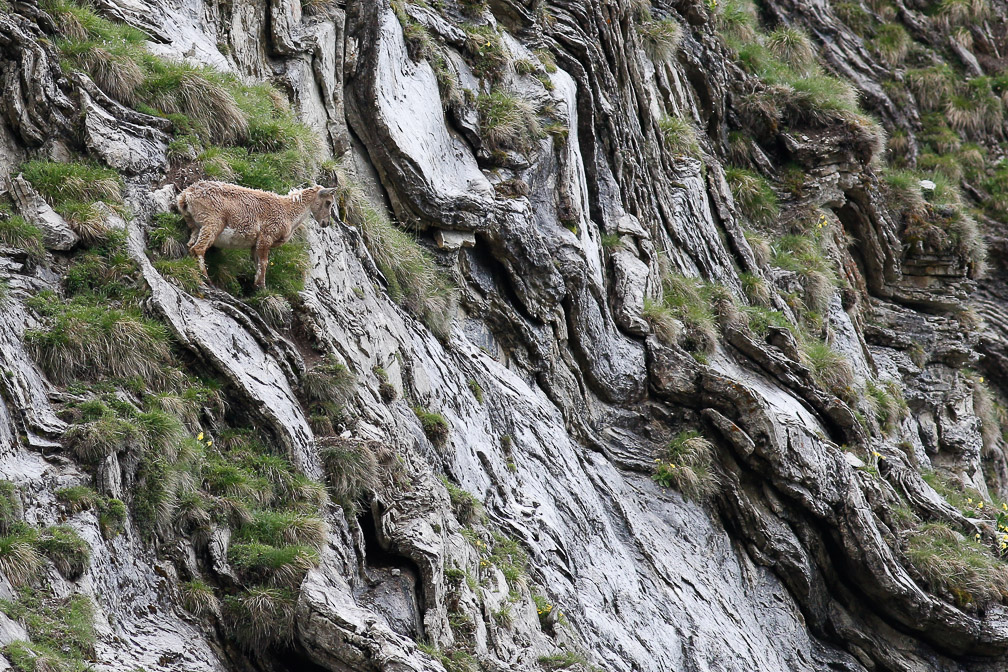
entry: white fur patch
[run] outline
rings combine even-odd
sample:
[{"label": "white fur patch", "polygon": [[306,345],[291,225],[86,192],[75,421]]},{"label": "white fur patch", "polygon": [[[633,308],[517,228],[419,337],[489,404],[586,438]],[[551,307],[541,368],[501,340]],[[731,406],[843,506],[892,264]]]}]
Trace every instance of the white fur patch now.
[{"label": "white fur patch", "polygon": [[225,228],[217,237],[214,243],[214,247],[223,248],[248,248],[254,245],[256,239],[245,236],[238,235],[236,232],[229,228]]}]

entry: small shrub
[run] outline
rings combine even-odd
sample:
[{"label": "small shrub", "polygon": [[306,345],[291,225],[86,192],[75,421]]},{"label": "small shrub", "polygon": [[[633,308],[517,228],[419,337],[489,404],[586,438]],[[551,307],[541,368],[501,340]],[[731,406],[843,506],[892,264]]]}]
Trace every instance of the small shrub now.
[{"label": "small shrub", "polygon": [[566,652],[547,656],[542,656],[538,658],[538,663],[546,670],[550,672],[561,670],[566,670],[577,666],[584,669],[592,669],[586,658],[582,655],[571,652]]},{"label": "small shrub", "polygon": [[357,186],[341,171],[336,172],[336,182],[338,191],[337,202],[341,215],[347,223],[360,229],[366,246],[385,278],[391,298],[403,305],[426,325],[435,335],[444,340],[450,335],[450,324],[455,291],[450,281],[436,265],[430,254],[410,236],[392,224],[389,219],[375,209]]},{"label": "small shrub", "polygon": [[802,361],[809,369],[817,383],[838,397],[852,403],[856,396],[854,389],[854,374],[845,356],[832,348],[825,342],[809,338],[802,341],[799,344]]},{"label": "small shrub", "polygon": [[772,54],[795,70],[803,73],[808,72],[815,64],[815,53],[810,40],[804,32],[789,26],[782,26],[769,34],[766,39],[766,45]]},{"label": "small shrub", "polygon": [[881,428],[888,433],[895,431],[899,423],[910,413],[907,404],[898,386],[893,381],[887,381],[880,383],[868,379],[866,386],[867,400]]},{"label": "small shrub", "polygon": [[755,306],[769,307],[772,298],[771,291],[765,279],[761,276],[749,273],[742,273],[738,276],[742,285],[743,292],[751,304]]},{"label": "small shrub", "polygon": [[203,282],[203,278],[196,259],[190,257],[179,259],[168,259],[154,260],[153,265],[158,273],[186,292],[197,295]]},{"label": "small shrub", "polygon": [[48,376],[55,381],[64,383],[74,379],[96,380],[102,377],[160,379],[164,372],[163,366],[169,357],[168,338],[164,327],[160,324],[144,318],[135,312],[84,303],[53,300],[45,309],[48,324],[46,328],[26,331],[24,337],[26,347]]},{"label": "small shrub", "polygon": [[901,24],[894,23],[880,25],[876,30],[875,38],[870,42],[871,46],[887,64],[894,67],[902,64],[908,53],[912,40]]},{"label": "small shrub", "polygon": [[228,559],[232,566],[248,581],[253,583],[268,582],[274,585],[296,587],[308,571],[317,566],[319,559],[318,553],[310,547],[297,545],[274,546],[255,542],[253,543],[232,543],[228,550]]},{"label": "small shrub", "polygon": [[750,332],[764,339],[769,333],[771,326],[790,330],[795,328],[787,320],[783,313],[760,306],[751,306],[744,309],[747,315],[747,319]]},{"label": "small shrub", "polygon": [[449,429],[448,424],[444,417],[437,413],[430,412],[419,406],[415,406],[413,410],[418,419],[425,434],[432,444],[436,446],[443,446],[447,439],[449,434]]},{"label": "small shrub", "polygon": [[22,519],[23,515],[22,507],[17,487],[14,483],[6,480],[0,480],[0,534],[6,534],[15,528]]},{"label": "small shrub", "polygon": [[103,499],[101,495],[91,488],[82,485],[59,489],[56,493],[57,499],[61,501],[71,515],[87,510],[94,509],[98,507]]},{"label": "small shrub", "polygon": [[104,222],[105,216],[93,206],[95,202],[103,202],[115,209],[122,204],[122,180],[116,171],[88,163],[63,162],[39,160],[32,160],[19,167],[25,179],[33,185],[56,212],[63,216],[75,231],[88,242],[100,239],[107,231]]},{"label": "small shrub", "polygon": [[475,75],[482,80],[494,82],[501,78],[509,61],[509,57],[499,33],[495,27],[491,25],[478,26],[470,25],[464,28],[467,36],[465,46],[467,52],[471,58],[472,69]]},{"label": "small shrub", "polygon": [[303,390],[308,398],[315,402],[329,402],[339,404],[345,403],[347,397],[351,394],[357,378],[342,364],[336,360],[334,356],[330,355],[307,370],[301,382]]},{"label": "small shrub", "polygon": [[497,89],[489,93],[481,94],[477,97],[476,106],[480,122],[481,136],[485,138],[491,150],[512,150],[525,153],[532,151],[536,147],[536,142],[544,136],[537,109],[529,102],[513,93]]},{"label": "small shrub", "polygon": [[[711,353],[715,347],[719,336],[716,315],[712,310],[714,286],[697,279],[668,273],[663,279],[661,300],[659,304],[645,302],[645,316],[656,329],[656,333],[661,339],[671,336],[688,350],[703,353]],[[670,317],[679,323],[673,322]]]},{"label": "small shrub", "polygon": [[926,68],[910,69],[905,74],[905,81],[923,111],[931,111],[939,109],[944,101],[951,95],[954,89],[955,75],[947,63]]},{"label": "small shrub", "polygon": [[653,479],[664,487],[674,488],[690,499],[703,500],[717,493],[720,487],[719,478],[713,467],[714,446],[696,431],[684,431],[674,437],[661,458],[656,459]]},{"label": "small shrub", "polygon": [[718,4],[715,16],[715,24],[719,32],[724,33],[728,38],[730,43],[744,43],[753,41],[756,37],[756,12],[750,0],[725,0]]},{"label": "small shrub", "polygon": [[327,544],[327,527],[322,519],[293,511],[256,511],[250,520],[238,528],[232,537],[236,542],[259,543],[266,544],[276,547],[291,545],[308,547],[318,554]]},{"label": "small shrub", "polygon": [[163,256],[169,258],[180,258],[187,254],[186,242],[189,236],[189,231],[182,217],[173,213],[156,213],[152,219],[152,226],[148,231],[148,242],[151,247]]},{"label": "small shrub", "polygon": [[986,0],[941,0],[937,5],[935,16],[940,23],[946,26],[967,25],[979,23],[987,16],[989,10]]},{"label": "small shrub", "polygon": [[4,213],[0,210],[0,244],[15,248],[25,252],[30,260],[37,262],[45,258],[46,250],[43,242],[41,229],[29,223],[20,216],[12,215],[4,217]]}]

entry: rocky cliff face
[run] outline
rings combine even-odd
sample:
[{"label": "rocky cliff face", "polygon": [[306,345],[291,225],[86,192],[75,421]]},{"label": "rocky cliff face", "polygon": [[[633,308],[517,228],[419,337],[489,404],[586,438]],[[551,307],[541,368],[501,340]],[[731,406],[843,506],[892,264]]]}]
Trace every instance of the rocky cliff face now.
[{"label": "rocky cliff face", "polygon": [[[216,3],[211,0],[14,0],[0,10],[0,171],[8,177],[0,228],[3,317],[0,321],[0,570],[2,663],[19,669],[198,670],[999,670],[1008,662],[1008,478],[1000,406],[1006,347],[1003,184],[1006,6],[985,0],[747,1],[402,0]],[[211,285],[185,256],[188,233],[172,207],[177,190],[207,176],[279,192],[316,181],[339,188],[338,224],[315,227],[273,253],[266,292],[254,292],[245,251],[211,253]]]}]

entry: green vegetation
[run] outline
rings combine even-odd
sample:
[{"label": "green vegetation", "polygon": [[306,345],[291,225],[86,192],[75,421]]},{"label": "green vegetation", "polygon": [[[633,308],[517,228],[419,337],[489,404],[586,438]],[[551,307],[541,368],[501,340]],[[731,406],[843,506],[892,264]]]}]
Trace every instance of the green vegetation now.
[{"label": "green vegetation", "polygon": [[661,457],[655,460],[654,480],[662,486],[676,489],[686,498],[698,500],[706,499],[717,493],[720,487],[720,480],[713,466],[714,445],[695,431],[683,431],[676,435],[669,444]]},{"label": "green vegetation", "polygon": [[414,412],[420,423],[422,429],[430,442],[436,446],[443,446],[447,440],[449,433],[448,423],[442,415],[430,411],[418,405],[413,408]]},{"label": "green vegetation", "polygon": [[186,244],[190,232],[183,218],[176,213],[157,213],[152,216],[152,225],[148,232],[148,243],[150,248],[154,250],[163,257],[173,259],[185,256],[187,252]]},{"label": "green vegetation", "polygon": [[802,31],[789,26],[781,26],[767,35],[765,44],[771,53],[777,58],[795,71],[808,74],[815,63],[815,51],[807,35]]},{"label": "green vegetation", "polygon": [[106,539],[112,539],[124,530],[127,516],[126,506],[121,500],[106,497],[84,485],[60,489],[56,492],[57,498],[71,515],[87,510],[95,510],[98,516],[100,529]]},{"label": "green vegetation", "polygon": [[738,309],[735,298],[726,287],[718,284],[670,273],[663,277],[662,294],[659,300],[646,299],[643,316],[649,321],[657,337],[667,343],[675,343],[698,355],[707,355],[715,349],[721,328],[743,328],[745,323],[745,314]]},{"label": "green vegetation", "polygon": [[949,598],[959,606],[965,608],[981,609],[992,602],[1000,601],[1008,595],[1008,566],[999,560],[979,541],[968,539],[945,524],[939,523],[928,523],[920,526],[905,541],[905,557],[929,591]]},{"label": "green vegetation", "polygon": [[184,429],[181,422],[173,415],[159,410],[139,411],[131,405],[109,398],[105,400],[94,399],[70,408],[67,413],[71,422],[64,434],[64,439],[77,458],[87,464],[97,464],[110,454],[132,450],[142,452],[150,450],[171,454],[177,452],[177,445],[184,437]]},{"label": "green vegetation", "polygon": [[23,625],[29,634],[31,641],[14,641],[4,647],[3,653],[18,672],[40,672],[48,670],[58,672],[84,672],[93,668],[87,663],[95,658],[94,606],[88,597],[81,595],[64,598],[55,597],[46,590],[22,587],[14,600],[0,600],[0,608],[7,616]]},{"label": "green vegetation", "polygon": [[0,246],[8,246],[23,251],[32,262],[38,262],[45,258],[46,253],[41,230],[19,216],[11,214],[6,206],[0,206]]},{"label": "green vegetation", "polygon": [[88,567],[90,562],[90,547],[70,526],[56,526],[45,529],[39,537],[37,543],[39,549],[56,567],[59,572],[67,578],[72,580],[80,577]]},{"label": "green vegetation", "polygon": [[910,49],[911,41],[910,37],[901,24],[894,23],[880,25],[875,31],[875,37],[870,43],[871,48],[889,65],[894,67],[903,63]]},{"label": "green vegetation", "polygon": [[665,147],[674,154],[684,154],[692,156],[698,156],[700,152],[696,129],[690,121],[677,117],[666,117],[659,119],[658,124],[661,138]]},{"label": "green vegetation", "polygon": [[289,642],[293,635],[293,622],[297,595],[287,588],[255,587],[224,599],[224,620],[242,645],[251,650],[260,651],[270,646]]},{"label": "green vegetation", "polygon": [[545,134],[539,119],[539,110],[528,101],[513,93],[499,89],[495,89],[488,93],[480,94],[475,101],[480,123],[481,137],[485,138],[491,150],[497,151],[510,150],[527,153],[533,150],[538,140],[544,138]]},{"label": "green vegetation", "polygon": [[[953,253],[959,255],[967,266],[969,277],[976,277],[982,274],[986,252],[986,247],[976,222],[967,212],[957,186],[941,173],[934,173],[926,177],[907,171],[890,171],[884,175],[889,206],[902,223],[901,238],[909,247],[936,254]],[[935,186],[925,191],[922,184],[922,180],[930,180]]]},{"label": "green vegetation", "polygon": [[550,672],[561,670],[566,670],[575,666],[579,666],[585,669],[592,669],[584,656],[571,652],[546,656],[542,656],[538,659],[538,663],[546,670]]},{"label": "green vegetation", "polygon": [[478,381],[474,378],[469,378],[467,383],[474,397],[479,404],[483,404],[484,399],[483,396],[483,391],[481,386]]},{"label": "green vegetation", "polygon": [[866,398],[882,431],[889,433],[894,432],[901,421],[909,415],[909,408],[898,385],[892,381],[876,382],[869,379],[866,384]]},{"label": "green vegetation", "polygon": [[25,331],[25,344],[29,352],[51,379],[58,382],[68,382],[73,379],[99,380],[104,377],[158,379],[163,377],[163,367],[169,355],[167,332],[162,325],[143,317],[135,309],[120,309],[91,305],[85,300],[59,300],[51,292],[42,292],[29,300],[29,305],[45,317],[46,327]]},{"label": "green vegetation", "polygon": [[217,616],[221,615],[221,604],[212,587],[200,580],[196,580],[181,584],[181,590],[182,604],[187,611],[198,617]]},{"label": "green vegetation", "polygon": [[453,512],[458,520],[462,525],[473,525],[482,521],[483,515],[483,508],[479,501],[471,494],[448,480],[446,476],[441,476],[441,481],[448,492]]},{"label": "green vegetation", "polygon": [[369,492],[378,492],[382,490],[389,470],[381,464],[377,445],[371,442],[335,437],[328,437],[320,441],[320,455],[325,472],[332,500],[349,510],[354,510],[360,500]]},{"label": "green vegetation", "polygon": [[814,380],[822,387],[847,402],[852,404],[858,399],[858,392],[855,386],[854,374],[846,357],[831,347],[825,342],[806,337],[799,341],[800,352],[802,363],[806,365],[810,371]]},{"label": "green vegetation", "polygon": [[492,25],[469,25],[464,27],[466,35],[465,49],[470,58],[470,64],[474,73],[479,79],[491,82],[496,82],[501,78],[509,61],[509,57],[497,28]]},{"label": "green vegetation", "polygon": [[37,549],[37,541],[38,535],[36,530],[22,523],[17,523],[10,526],[0,538],[0,572],[16,587],[25,585],[34,578],[42,565],[42,558]]},{"label": "green vegetation", "polygon": [[180,61],[161,59],[145,50],[146,35],[132,28],[101,18],[89,7],[65,0],[45,0],[44,7],[64,29],[56,44],[68,69],[85,71],[107,94],[140,111],[169,119],[174,127],[175,138],[168,149],[173,160],[196,163],[207,177],[233,180],[250,187],[283,193],[312,177],[317,170],[318,140],[309,128],[298,122],[285,97],[270,84],[245,85],[235,76]]},{"label": "green vegetation", "polygon": [[682,28],[677,20],[671,19],[655,20],[649,14],[637,27],[648,53],[653,60],[667,60],[673,57],[682,40]]},{"label": "green vegetation", "polygon": [[775,266],[794,272],[801,278],[804,294],[803,299],[802,312],[809,311],[819,314],[825,314],[836,287],[839,283],[834,270],[834,264],[825,251],[823,236],[813,234],[792,234],[782,235],[773,245],[771,263]]},{"label": "green vegetation", "polygon": [[764,87],[753,92],[747,100],[740,101],[742,112],[751,118],[753,128],[775,131],[780,123],[792,126],[842,126],[857,143],[859,152],[868,156],[878,153],[884,144],[884,134],[879,124],[862,113],[858,106],[856,92],[847,82],[825,74],[812,58],[805,58],[811,50],[806,37],[794,29],[783,27],[768,35],[759,30],[755,9],[749,0],[726,0],[716,6],[715,23],[727,45],[736,52],[742,67],[759,78]]},{"label": "green vegetation", "polygon": [[14,483],[4,480],[0,480],[0,533],[6,533],[12,530],[23,518],[22,507],[18,490]]}]

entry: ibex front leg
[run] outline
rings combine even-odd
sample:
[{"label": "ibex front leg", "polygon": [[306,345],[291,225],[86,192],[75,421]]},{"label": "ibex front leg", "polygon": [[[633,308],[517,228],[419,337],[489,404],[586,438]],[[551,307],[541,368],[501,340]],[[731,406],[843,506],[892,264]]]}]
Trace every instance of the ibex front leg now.
[{"label": "ibex front leg", "polygon": [[271,247],[269,243],[260,239],[257,243],[254,253],[256,261],[256,271],[255,286],[260,289],[265,289],[265,278],[268,266],[268,258]]}]

